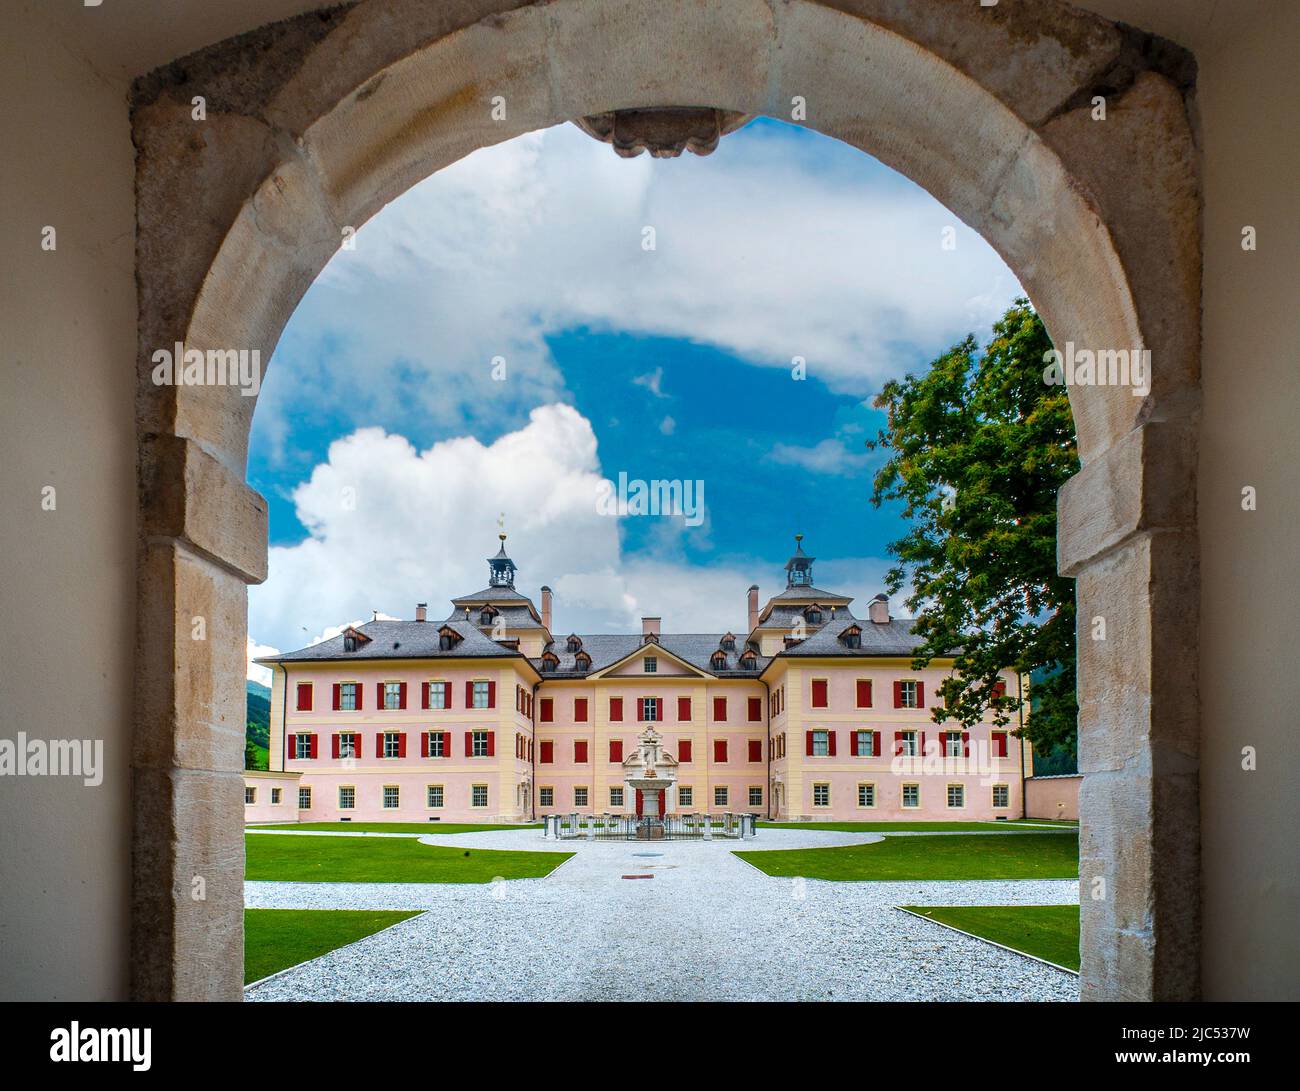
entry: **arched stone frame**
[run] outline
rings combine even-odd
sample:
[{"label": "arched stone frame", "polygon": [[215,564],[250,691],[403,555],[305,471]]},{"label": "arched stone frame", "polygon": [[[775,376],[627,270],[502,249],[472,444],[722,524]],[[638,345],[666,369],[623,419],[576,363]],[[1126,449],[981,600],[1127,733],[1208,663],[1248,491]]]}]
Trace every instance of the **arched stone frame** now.
[{"label": "arched stone frame", "polygon": [[[246,585],[266,578],[266,503],[243,483],[253,400],[228,387],[155,387],[150,356],[159,347],[258,349],[268,360],[285,321],[343,236],[417,181],[476,149],[565,120],[625,107],[700,105],[789,119],[796,95],[806,103],[806,125],[861,148],[918,182],[995,246],[1022,281],[1059,346],[1151,349],[1154,377],[1145,398],[1119,387],[1070,390],[1084,468],[1061,492],[1060,569],[1079,578],[1080,634],[1081,889],[1084,999],[1190,999],[1199,995],[1198,572],[1194,500],[1200,289],[1199,193],[1189,108],[1190,60],[1176,48],[1052,0],[1004,0],[989,9],[956,0],[556,0],[543,4],[484,0],[434,6],[410,0],[363,0],[264,28],[201,51],[136,81],[132,115],[137,154],[138,397],[140,530],[136,732],[133,756],[133,995],[141,999],[236,998],[240,993],[242,922],[242,778]],[[195,615],[206,617],[208,640],[191,639]],[[1106,640],[1090,640],[1092,618],[1106,618]],[[1092,119],[1093,95],[1106,96],[1106,120]],[[206,120],[193,119],[193,96],[205,97]],[[506,118],[491,117],[499,95]]]}]

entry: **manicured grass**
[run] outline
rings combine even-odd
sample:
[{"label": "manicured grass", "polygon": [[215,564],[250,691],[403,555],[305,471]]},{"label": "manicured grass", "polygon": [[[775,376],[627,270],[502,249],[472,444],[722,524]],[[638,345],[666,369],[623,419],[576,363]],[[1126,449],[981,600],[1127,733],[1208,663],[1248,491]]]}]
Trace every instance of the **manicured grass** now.
[{"label": "manicured grass", "polygon": [[737,855],[771,876],[851,881],[1073,878],[1078,876],[1078,837],[1060,833],[1029,833],[1006,837],[974,835],[939,837],[891,838],[869,845],[814,849],[736,852]]},{"label": "manicured grass", "polygon": [[416,911],[246,909],[244,917],[245,932],[244,983],[248,984],[286,968],[317,957],[416,915]]},{"label": "manicured grass", "polygon": [[543,877],[573,854],[569,853],[484,850],[426,846],[413,839],[400,839],[251,835],[246,835],[246,879],[268,881],[337,882],[488,883],[498,877],[507,879]]},{"label": "manicured grass", "polygon": [[251,825],[247,829],[287,829],[306,832],[370,832],[436,834],[452,834],[487,831],[522,829],[541,829],[541,823],[525,825],[505,824],[463,824],[432,822],[423,823],[383,822],[321,822],[317,823],[294,823],[272,824],[266,823]]},{"label": "manicured grass", "polygon": [[970,821],[966,822],[883,821],[875,822],[803,822],[795,823],[759,822],[759,828],[807,829],[846,832],[949,832],[1024,829],[1032,825],[1066,825],[1061,823],[1041,823],[1036,820],[1025,820],[1021,822]]},{"label": "manicured grass", "polygon": [[1078,906],[1015,906],[903,907],[924,916],[1078,972],[1080,964],[1080,914]]}]

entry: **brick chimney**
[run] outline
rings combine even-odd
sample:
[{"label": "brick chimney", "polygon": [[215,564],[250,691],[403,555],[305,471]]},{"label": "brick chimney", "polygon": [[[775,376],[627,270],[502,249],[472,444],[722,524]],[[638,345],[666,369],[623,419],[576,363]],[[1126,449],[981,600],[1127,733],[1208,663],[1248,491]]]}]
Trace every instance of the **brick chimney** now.
[{"label": "brick chimney", "polygon": [[415,620],[418,622],[427,622],[427,603],[417,603],[416,608]]},{"label": "brick chimney", "polygon": [[759,599],[758,601],[759,590],[758,585],[751,585],[748,591],[748,625],[750,634],[757,627],[759,615]]},{"label": "brick chimney", "polygon": [[553,594],[552,589],[544,585],[541,589],[541,616],[542,624],[549,632],[551,628]]},{"label": "brick chimney", "polygon": [[879,594],[870,601],[868,609],[869,619],[874,624],[886,624],[890,623],[889,600],[884,594]]},{"label": "brick chimney", "polygon": [[659,637],[661,628],[661,618],[657,617],[642,617],[642,632],[643,638],[652,635]]}]

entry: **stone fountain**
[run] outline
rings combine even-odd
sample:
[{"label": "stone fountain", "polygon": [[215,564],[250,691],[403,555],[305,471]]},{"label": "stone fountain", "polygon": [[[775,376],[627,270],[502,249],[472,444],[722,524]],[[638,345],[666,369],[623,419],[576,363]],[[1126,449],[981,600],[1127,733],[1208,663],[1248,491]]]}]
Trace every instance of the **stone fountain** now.
[{"label": "stone fountain", "polygon": [[638,839],[661,839],[664,835],[662,795],[677,779],[677,760],[663,750],[662,737],[651,726],[640,735],[637,748],[623,762],[624,781],[628,788],[642,792],[642,814],[637,833]]}]

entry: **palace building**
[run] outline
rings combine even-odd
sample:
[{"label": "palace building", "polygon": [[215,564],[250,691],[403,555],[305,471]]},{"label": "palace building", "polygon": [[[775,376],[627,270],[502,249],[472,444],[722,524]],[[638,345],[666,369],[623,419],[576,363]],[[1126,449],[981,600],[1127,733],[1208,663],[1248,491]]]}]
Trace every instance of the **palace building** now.
[{"label": "palace building", "polygon": [[[749,813],[776,820],[985,820],[1023,816],[1024,779],[1032,773],[1032,749],[993,719],[969,729],[933,722],[938,685],[953,667],[950,659],[914,671],[912,622],[891,617],[887,597],[878,594],[857,617],[849,597],[815,587],[812,563],[799,541],[785,568],[785,587],[760,606],[758,586],[749,587],[744,632],[664,633],[659,617],[644,617],[640,633],[576,634],[553,628],[554,594],[542,586],[539,606],[515,588],[516,569],[502,537],[485,589],[452,600],[453,611],[444,621],[429,620],[426,603],[417,604],[414,620],[374,620],[301,650],[258,659],[272,670],[270,773],[246,773],[246,821],[529,821],[553,814],[640,814],[642,794],[625,784],[623,766],[646,727],[655,727],[678,774],[663,801],[664,814]],[[1007,670],[999,691],[1022,694],[1028,680]]]}]

